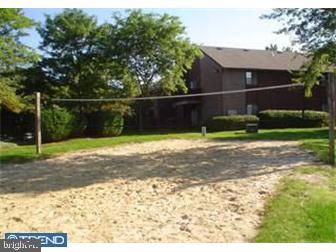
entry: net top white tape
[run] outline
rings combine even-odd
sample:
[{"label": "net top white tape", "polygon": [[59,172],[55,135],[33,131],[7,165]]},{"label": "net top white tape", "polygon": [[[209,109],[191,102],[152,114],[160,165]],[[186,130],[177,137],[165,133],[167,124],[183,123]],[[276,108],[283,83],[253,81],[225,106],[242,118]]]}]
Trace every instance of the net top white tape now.
[{"label": "net top white tape", "polygon": [[291,83],[293,84],[288,84],[271,86],[267,86],[255,88],[242,89],[238,90],[221,91],[204,93],[191,94],[181,95],[159,96],[143,97],[137,97],[115,98],[104,98],[100,99],[90,98],[56,98],[52,99],[52,101],[59,102],[97,102],[120,101],[128,101],[151,100],[172,99],[181,98],[200,97],[204,96],[223,95],[239,93],[255,92],[256,91],[270,90],[287,88],[296,87],[302,87],[305,85],[301,83],[294,83],[296,84]]}]

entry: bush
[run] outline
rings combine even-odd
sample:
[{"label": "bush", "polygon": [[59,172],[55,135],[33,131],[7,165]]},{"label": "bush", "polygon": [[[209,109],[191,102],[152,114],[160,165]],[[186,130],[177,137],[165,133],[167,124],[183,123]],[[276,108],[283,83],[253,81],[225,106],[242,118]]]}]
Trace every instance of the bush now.
[{"label": "bush", "polygon": [[260,124],[260,128],[303,128],[322,127],[328,125],[328,113],[324,112],[312,111],[304,111],[304,115],[302,118],[302,111],[292,110],[267,110],[259,112]]},{"label": "bush", "polygon": [[75,119],[74,115],[63,108],[55,107],[56,108],[44,109],[41,112],[41,119],[42,139],[45,141],[59,141],[68,138],[72,132]]},{"label": "bush", "polygon": [[250,122],[253,123],[258,123],[260,119],[256,116],[252,115],[231,115],[229,116],[216,116],[209,120],[206,124],[209,129],[210,130],[215,131],[236,130],[245,129],[246,127],[246,123]]},{"label": "bush", "polygon": [[91,136],[102,137],[107,137],[116,136],[120,135],[123,129],[124,121],[123,117],[120,113],[116,112],[100,111],[87,114],[88,122],[87,134]]},{"label": "bush", "polygon": [[26,111],[20,113],[16,113],[8,111],[5,109],[0,109],[1,114],[1,118],[0,120],[1,124],[0,127],[0,131],[1,139],[5,141],[14,141],[21,144],[24,138],[25,133],[30,133],[34,134],[35,124],[35,114],[30,112]]},{"label": "bush", "polygon": [[74,118],[72,128],[70,135],[72,137],[79,137],[84,136],[85,131],[87,127],[88,122],[87,121],[86,117],[82,114],[74,114]]}]

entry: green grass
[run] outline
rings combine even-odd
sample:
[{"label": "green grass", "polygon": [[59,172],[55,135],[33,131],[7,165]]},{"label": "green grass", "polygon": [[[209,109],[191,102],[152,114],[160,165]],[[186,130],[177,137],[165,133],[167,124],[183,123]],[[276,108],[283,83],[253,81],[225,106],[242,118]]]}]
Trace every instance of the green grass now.
[{"label": "green grass", "polygon": [[[180,132],[163,131],[159,132],[148,132],[139,135],[135,133],[111,138],[83,138],[75,139],[54,143],[43,144],[43,154],[39,157],[35,154],[35,145],[30,145],[10,147],[5,149],[1,149],[0,162],[5,163],[11,162],[11,163],[31,161],[37,158],[47,158],[56,155],[72,151],[89,149],[113,146],[124,143],[153,141],[167,139],[177,139],[175,138],[192,139],[201,138],[201,134],[198,132]],[[327,140],[328,134],[326,129],[277,129],[275,130],[262,130],[257,134],[245,134],[244,131],[231,131],[211,133],[207,133],[207,138],[214,139],[242,139],[259,140],[263,139],[276,140],[297,140],[301,141],[304,147],[312,150],[323,160],[327,160]]]},{"label": "green grass", "polygon": [[[116,145],[126,143],[151,141],[182,138],[184,139],[197,138],[201,138],[200,133],[194,132],[190,133],[180,132],[174,132],[165,131],[161,132],[147,132],[141,135],[133,134],[110,138],[83,138],[75,139],[54,143],[43,144],[43,153],[39,158],[46,158],[55,155],[78,150],[90,149]],[[327,129],[278,129],[276,130],[262,130],[257,134],[246,134],[242,131],[231,131],[211,133],[207,133],[207,138],[218,139],[242,139],[259,140],[263,139],[278,140],[301,140],[304,147],[311,149],[317,153],[322,159],[326,160],[327,156]],[[1,150],[0,161],[3,162],[23,162],[32,160],[37,158],[34,145],[27,145],[23,146],[19,146],[11,147]]]},{"label": "green grass", "polygon": [[[258,234],[255,240],[257,242],[336,242],[336,172],[326,168],[314,167],[305,167],[297,169],[296,173],[297,177],[288,177],[284,179],[279,187],[277,195],[269,199],[268,205],[264,219]],[[317,184],[306,181],[299,178],[300,173],[301,175],[310,174],[319,174],[325,177],[328,182],[325,184]]]},{"label": "green grass", "polygon": [[193,133],[175,133],[171,134],[151,134],[137,135],[128,135],[110,138],[83,138],[73,139],[65,141],[60,142],[43,144],[42,149],[43,154],[38,157],[35,153],[35,145],[29,145],[19,146],[11,148],[7,148],[1,151],[0,161],[3,163],[14,162],[24,162],[33,160],[39,158],[46,158],[64,153],[73,151],[90,149],[106,147],[114,146],[120,144],[135,142],[140,142],[161,140],[165,139],[174,138],[179,138],[181,137],[186,138],[193,137]]}]

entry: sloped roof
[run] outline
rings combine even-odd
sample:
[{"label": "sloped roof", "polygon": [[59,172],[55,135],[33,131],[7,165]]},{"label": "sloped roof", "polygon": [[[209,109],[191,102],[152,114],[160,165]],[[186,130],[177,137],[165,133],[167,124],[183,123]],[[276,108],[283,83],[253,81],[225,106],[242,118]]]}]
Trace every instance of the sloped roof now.
[{"label": "sloped roof", "polygon": [[201,50],[215,61],[220,65],[225,68],[253,69],[281,70],[299,70],[306,60],[306,57],[301,54],[292,52],[275,52],[264,50],[231,48],[219,47],[201,46]]}]

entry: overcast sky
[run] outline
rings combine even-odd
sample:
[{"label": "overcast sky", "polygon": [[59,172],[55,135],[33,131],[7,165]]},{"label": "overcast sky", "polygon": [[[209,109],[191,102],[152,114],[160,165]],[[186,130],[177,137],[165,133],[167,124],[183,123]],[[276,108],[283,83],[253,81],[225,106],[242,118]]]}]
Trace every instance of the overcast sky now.
[{"label": "overcast sky", "polygon": [[[264,49],[268,44],[275,43],[281,48],[286,46],[290,46],[290,36],[273,34],[275,31],[280,28],[280,24],[275,21],[259,19],[262,14],[270,12],[270,9],[145,9],[146,12],[151,12],[166,13],[180,17],[183,23],[186,28],[187,34],[194,43],[205,45],[242,48],[259,49]],[[62,11],[62,9],[24,9],[24,13],[29,17],[35,20],[43,23],[45,19],[44,14],[49,14],[54,15]],[[87,13],[97,16],[99,22],[109,21],[113,11],[125,11],[121,9],[84,9]],[[39,45],[40,38],[37,32],[33,30],[29,30],[30,36],[26,37],[23,42],[35,48]]]}]

